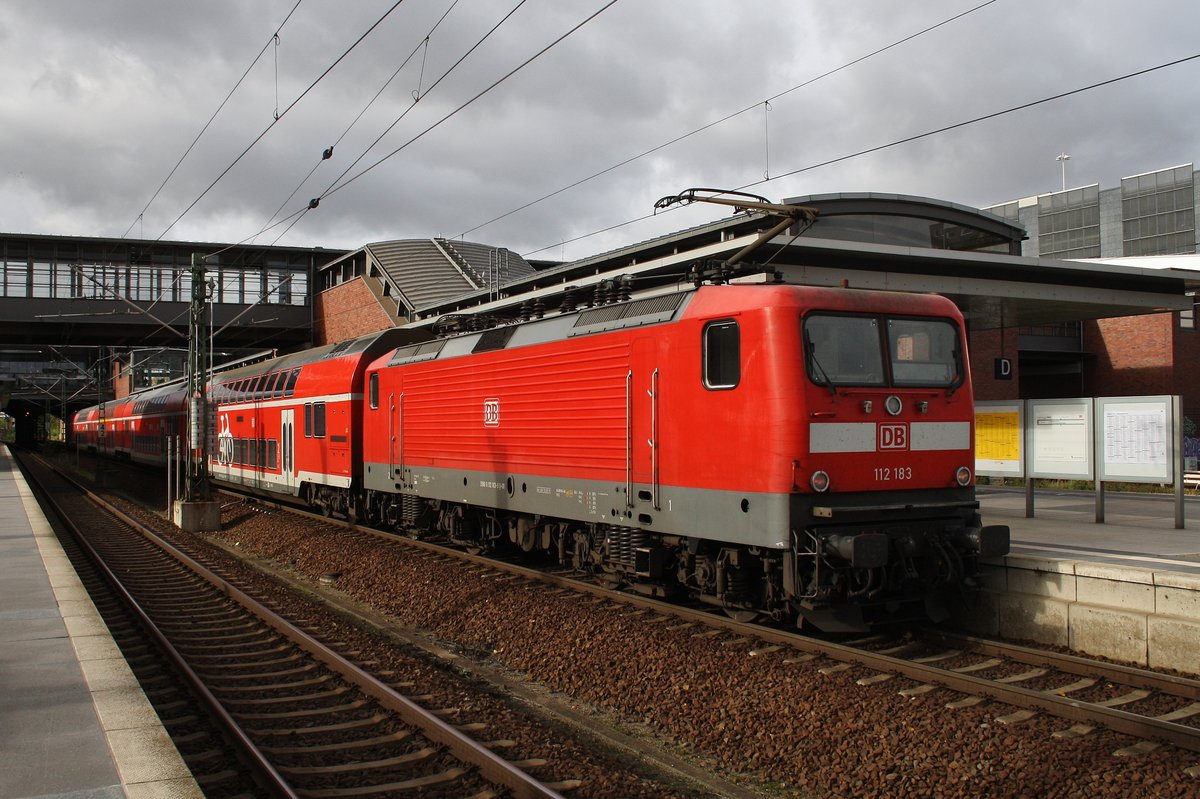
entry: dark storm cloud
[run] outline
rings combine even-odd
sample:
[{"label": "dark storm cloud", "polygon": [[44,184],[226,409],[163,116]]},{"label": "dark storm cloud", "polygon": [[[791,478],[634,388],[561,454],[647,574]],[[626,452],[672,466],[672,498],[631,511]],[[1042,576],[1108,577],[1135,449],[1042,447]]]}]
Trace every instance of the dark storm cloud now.
[{"label": "dark storm cloud", "polygon": [[[1200,13],[1185,1],[1131,7],[1114,1],[1045,3],[1000,0],[911,41],[764,104],[763,100],[966,10],[981,2],[801,4],[781,1],[623,0],[500,86],[408,146],[403,146],[603,5],[602,0],[530,0],[445,81],[430,91],[432,83],[517,2],[460,0],[423,49],[424,36],[453,0],[407,0],[307,95],[194,208],[175,221],[234,159],[394,2],[305,0],[141,220],[137,215],[295,2],[107,2],[19,0],[0,19],[0,62],[7,85],[0,99],[0,229],[16,232],[139,236],[238,242],[259,232],[282,203],[285,218],[323,194],[321,205],[294,225],[280,243],[351,247],[376,239],[459,234],[523,252],[551,244],[547,257],[577,257],[715,218],[723,211],[704,207],[668,214],[569,244],[564,241],[649,214],[654,199],[692,185],[743,187],[774,198],[832,191],[886,191],[985,205],[1060,188],[1059,152],[1069,152],[1068,184],[1114,184],[1121,176],[1191,161],[1196,155],[1195,63],[817,169],[809,166],[1199,52],[1192,33]],[[481,228],[481,224],[747,107],[730,120]],[[352,176],[400,147],[399,153],[339,191],[324,195],[337,176],[403,113],[405,118],[348,174]],[[301,180],[412,51],[418,53],[301,188]],[[278,225],[256,239],[271,242],[286,228]]]}]

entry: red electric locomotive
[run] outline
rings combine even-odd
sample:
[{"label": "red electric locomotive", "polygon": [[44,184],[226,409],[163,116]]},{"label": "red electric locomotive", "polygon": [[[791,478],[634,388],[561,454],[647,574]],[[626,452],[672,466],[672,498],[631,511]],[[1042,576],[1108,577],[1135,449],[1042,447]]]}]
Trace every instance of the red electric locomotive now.
[{"label": "red electric locomotive", "polygon": [[562,562],[653,595],[682,590],[737,615],[797,616],[825,630],[854,629],[910,609],[942,616],[945,600],[973,580],[978,556],[1007,552],[1007,527],[981,527],[973,486],[973,407],[962,316],[942,297],[777,285],[728,285],[671,293],[399,348],[369,366],[363,419],[364,505],[372,517],[402,529],[436,529],[459,543],[485,550],[504,542],[555,554]]}]

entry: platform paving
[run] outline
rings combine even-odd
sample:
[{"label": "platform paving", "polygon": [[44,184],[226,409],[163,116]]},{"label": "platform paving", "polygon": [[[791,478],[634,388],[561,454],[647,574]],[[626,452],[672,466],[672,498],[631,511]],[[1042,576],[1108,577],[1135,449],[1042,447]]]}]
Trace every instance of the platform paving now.
[{"label": "platform paving", "polygon": [[1038,490],[1034,496],[1034,518],[1027,518],[1024,488],[981,486],[977,492],[984,524],[1005,524],[1010,526],[1014,551],[1028,554],[1060,552],[1075,559],[1128,564],[1141,560],[1176,561],[1180,571],[1200,574],[1200,496],[1187,496],[1184,501],[1184,528],[1176,530],[1174,497],[1162,494],[1106,493],[1104,523],[1096,523],[1094,494],[1082,491]]},{"label": "platform paving", "polygon": [[51,797],[58,799],[149,799],[153,797],[203,797],[95,609],[5,446],[0,445],[0,799]]}]

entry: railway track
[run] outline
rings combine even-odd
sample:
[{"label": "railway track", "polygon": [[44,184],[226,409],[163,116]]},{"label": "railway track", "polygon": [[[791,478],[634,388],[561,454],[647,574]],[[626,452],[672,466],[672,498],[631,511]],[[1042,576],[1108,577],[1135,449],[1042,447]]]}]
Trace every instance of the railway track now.
[{"label": "railway track", "polygon": [[939,631],[899,637],[825,641],[765,627],[602,588],[564,573],[546,573],[471,555],[432,543],[359,528],[313,514],[310,523],[258,500],[226,507],[224,532],[205,538],[323,594],[352,613],[365,608],[385,625],[406,624],[429,631],[442,642],[457,642],[458,669],[494,663],[581,702],[647,721],[657,735],[682,743],[734,771],[760,768],[759,778],[815,792],[866,796],[985,795],[1191,796],[1197,779],[1195,680],[977,639],[949,638]]},{"label": "railway track", "polygon": [[[1200,716],[1200,680],[1008,643],[934,630],[922,630],[917,637],[871,636],[841,642],[728,618],[708,608],[689,608],[600,586],[566,572],[542,570],[472,554],[438,544],[346,523],[280,505],[281,509],[344,526],[351,530],[420,551],[434,560],[451,559],[471,564],[475,569],[495,571],[606,600],[727,634],[729,640],[747,643],[752,654],[780,653],[788,663],[813,663],[821,673],[831,677],[861,666],[872,673],[854,679],[860,685],[896,684],[899,695],[910,697],[945,688],[960,695],[944,703],[948,711],[976,706],[991,700],[1002,705],[995,717],[997,724],[1017,725],[1041,714],[1063,720],[1063,726],[1052,734],[1058,738],[1082,737],[1103,728],[1132,737],[1135,741],[1113,752],[1119,757],[1145,754],[1165,744],[1200,753]],[[1200,778],[1200,764],[1188,771]]]},{"label": "railway track", "polygon": [[546,765],[542,761],[510,762],[495,752],[511,744],[500,731],[485,745],[468,734],[489,729],[485,721],[449,723],[461,714],[455,707],[425,707],[399,692],[410,685],[403,674],[391,674],[389,685],[111,507],[101,512],[96,501],[40,465],[25,462],[29,474],[62,520],[69,520],[82,548],[98,560],[96,568],[115,584],[134,615],[226,735],[237,744],[239,759],[255,773],[257,783],[279,796],[334,797],[385,795],[408,790],[424,790],[424,795],[550,797],[580,785],[577,781],[535,779],[526,770]]}]

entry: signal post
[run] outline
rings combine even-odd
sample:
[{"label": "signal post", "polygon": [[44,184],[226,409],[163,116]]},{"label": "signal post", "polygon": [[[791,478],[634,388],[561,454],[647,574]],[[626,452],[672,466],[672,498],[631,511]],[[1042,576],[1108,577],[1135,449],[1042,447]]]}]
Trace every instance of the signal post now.
[{"label": "signal post", "polygon": [[173,509],[173,522],[187,532],[212,532],[220,529],[220,504],[213,500],[207,472],[208,454],[208,406],[206,392],[207,374],[207,335],[208,291],[203,256],[193,253],[191,271],[192,295],[190,309],[187,379],[187,453],[185,459],[185,493],[183,498],[175,501]]}]

